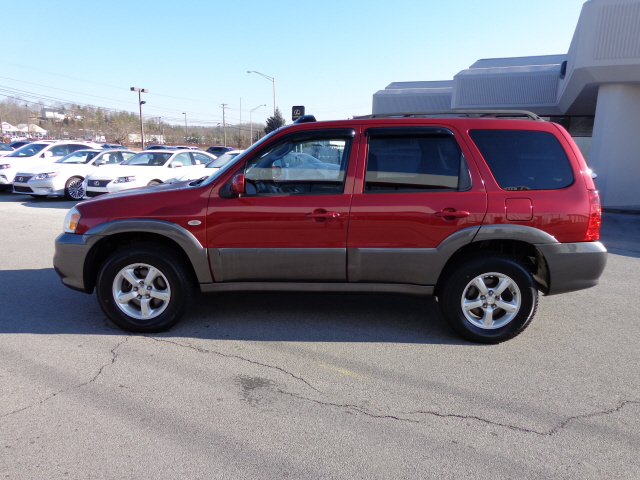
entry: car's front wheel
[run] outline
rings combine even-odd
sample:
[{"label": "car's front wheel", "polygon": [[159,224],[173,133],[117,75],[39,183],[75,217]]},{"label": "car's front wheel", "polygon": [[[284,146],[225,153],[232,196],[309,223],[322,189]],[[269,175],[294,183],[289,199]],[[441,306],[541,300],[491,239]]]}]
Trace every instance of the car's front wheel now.
[{"label": "car's front wheel", "polygon": [[530,272],[521,264],[512,257],[496,253],[494,254],[480,254],[469,257],[459,263],[445,278],[439,296],[439,304],[447,321],[453,329],[468,340],[484,343],[498,343],[514,337],[522,332],[529,324],[536,313],[538,298],[538,292]]},{"label": "car's front wheel", "polygon": [[79,177],[73,177],[66,181],[64,195],[67,200],[82,200],[85,194],[83,184],[83,179]]},{"label": "car's front wheel", "polygon": [[182,261],[171,250],[160,245],[145,243],[140,243],[116,251],[105,261],[100,270],[97,283],[97,297],[102,310],[114,323],[123,329],[134,332],[149,333],[164,331],[175,325],[192,302],[193,296],[193,287],[191,278]]}]

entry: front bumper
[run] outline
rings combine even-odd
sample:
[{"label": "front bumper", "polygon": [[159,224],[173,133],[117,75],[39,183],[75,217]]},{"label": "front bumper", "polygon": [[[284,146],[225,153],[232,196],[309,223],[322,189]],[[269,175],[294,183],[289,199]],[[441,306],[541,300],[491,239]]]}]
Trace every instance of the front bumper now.
[{"label": "front bumper", "polygon": [[46,196],[64,196],[64,186],[60,187],[57,183],[54,178],[39,180],[31,180],[27,182],[19,182],[14,179],[13,188],[15,193]]},{"label": "front bumper", "polygon": [[607,259],[607,250],[601,242],[579,242],[573,243],[536,244],[546,260],[549,272],[549,287],[547,295],[552,295],[584,289],[597,285],[599,279],[605,268]]},{"label": "front bumper", "polygon": [[85,235],[66,233],[62,233],[55,239],[55,251],[53,261],[55,271],[60,277],[63,284],[72,289],[85,293],[93,293],[93,287],[87,287],[85,280],[85,269],[86,259],[93,245],[103,237],[96,235]]}]

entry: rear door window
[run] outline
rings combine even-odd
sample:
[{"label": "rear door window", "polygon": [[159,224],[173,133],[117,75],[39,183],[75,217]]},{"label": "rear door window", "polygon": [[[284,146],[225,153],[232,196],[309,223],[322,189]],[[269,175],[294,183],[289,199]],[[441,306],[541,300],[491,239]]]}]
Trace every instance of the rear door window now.
[{"label": "rear door window", "polygon": [[442,129],[424,129],[411,134],[410,130],[394,132],[394,129],[370,128],[369,134],[367,163],[364,192],[371,193],[452,190],[452,191],[467,190],[471,187],[471,180],[465,159],[453,135]]},{"label": "rear door window", "polygon": [[564,188],[572,184],[574,180],[573,172],[566,154],[557,138],[551,132],[521,130],[471,130],[469,133],[492,172],[499,186],[505,190],[548,190]]}]

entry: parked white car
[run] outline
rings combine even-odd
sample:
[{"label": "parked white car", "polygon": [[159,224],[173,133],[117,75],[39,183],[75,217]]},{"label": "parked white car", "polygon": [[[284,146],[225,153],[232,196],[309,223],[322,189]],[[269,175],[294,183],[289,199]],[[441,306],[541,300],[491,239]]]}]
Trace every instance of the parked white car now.
[{"label": "parked white car", "polygon": [[14,151],[14,148],[11,147],[3,142],[0,141],[0,157],[6,156]]},{"label": "parked white car", "polygon": [[135,152],[125,149],[110,149],[104,150],[86,149],[74,152],[60,159],[53,163],[40,165],[18,172],[14,178],[13,187],[14,193],[27,194],[35,197],[58,196],[63,196],[70,200],[81,200],[84,196],[83,181],[86,176],[96,171],[99,166],[116,165],[134,156]]},{"label": "parked white car", "polygon": [[[202,172],[201,176],[209,176],[231,161],[238,155],[245,150],[233,150],[228,152],[207,164],[204,171]],[[193,179],[190,172],[183,172],[179,171],[175,177],[167,180],[163,183],[174,183]],[[209,156],[215,157],[215,155],[211,155]]]},{"label": "parked white car", "polygon": [[140,152],[128,160],[118,165],[102,167],[97,171],[86,177],[84,182],[85,198],[94,197],[103,194],[116,192],[133,188],[159,184],[176,177],[176,169],[180,168],[180,174],[184,181],[199,178],[204,175],[205,165],[216,158],[204,152],[199,152],[183,150],[152,150]]},{"label": "parked white car", "polygon": [[100,149],[100,145],[92,142],[44,140],[31,142],[0,158],[0,186],[10,187],[18,171],[23,171],[38,165],[47,163],[50,164],[72,152],[83,149]]}]

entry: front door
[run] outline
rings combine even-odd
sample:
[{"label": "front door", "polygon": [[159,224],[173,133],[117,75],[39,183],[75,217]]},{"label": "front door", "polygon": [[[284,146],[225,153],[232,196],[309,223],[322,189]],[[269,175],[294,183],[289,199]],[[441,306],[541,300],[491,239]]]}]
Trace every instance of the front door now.
[{"label": "front door", "polygon": [[350,282],[374,282],[434,285],[443,263],[442,246],[449,242],[457,248],[470,241],[481,224],[487,209],[486,193],[480,176],[464,143],[458,141],[459,134],[452,128],[443,125],[398,127],[389,125],[368,128],[363,132],[358,171],[351,211],[348,244],[348,277]]},{"label": "front door", "polygon": [[210,199],[207,217],[207,239],[212,270],[216,282],[260,281],[300,282],[346,282],[346,246],[350,204],[354,181],[356,151],[352,141],[357,132],[349,127],[332,130],[295,132],[276,139],[247,157],[243,170],[246,181],[246,193],[236,198],[223,198],[213,194]]}]

